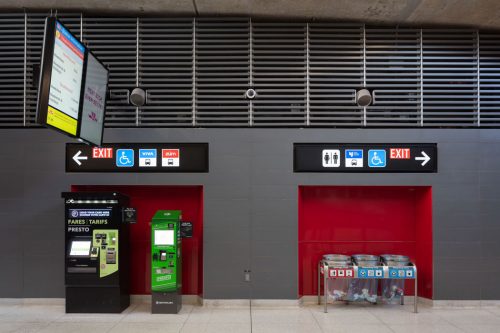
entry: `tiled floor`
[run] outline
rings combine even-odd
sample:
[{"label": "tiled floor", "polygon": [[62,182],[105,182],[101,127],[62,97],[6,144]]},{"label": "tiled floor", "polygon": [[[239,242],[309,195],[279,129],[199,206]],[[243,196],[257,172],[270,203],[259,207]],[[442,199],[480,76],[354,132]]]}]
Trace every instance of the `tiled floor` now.
[{"label": "tiled floor", "polygon": [[323,307],[313,305],[300,307],[275,307],[253,306],[235,306],[231,307],[213,306],[198,306],[184,305],[180,315],[151,315],[149,304],[134,304],[121,314],[65,314],[63,305],[10,305],[0,303],[0,332],[48,332],[52,333],[65,332],[73,333],[112,332],[145,332],[149,333],[162,332],[230,333],[245,332],[305,332],[309,333],[322,332],[368,332],[372,333],[385,332],[438,332],[442,333],[453,332],[500,332],[500,307],[464,308],[433,308],[420,305],[418,314],[412,313],[412,305],[400,306],[351,304],[347,306],[342,304],[330,306],[329,313],[323,313]]}]

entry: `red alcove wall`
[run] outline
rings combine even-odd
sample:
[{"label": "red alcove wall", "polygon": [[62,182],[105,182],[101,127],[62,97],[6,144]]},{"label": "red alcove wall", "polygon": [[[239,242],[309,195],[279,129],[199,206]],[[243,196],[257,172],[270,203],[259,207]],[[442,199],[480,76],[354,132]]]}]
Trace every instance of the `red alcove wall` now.
[{"label": "red alcove wall", "polygon": [[[379,255],[386,253],[407,255],[416,263],[418,270],[418,296],[432,298],[432,187],[419,186],[299,186],[299,297],[305,295],[317,295],[317,264],[323,254],[332,253],[349,254],[363,253]],[[413,283],[406,283],[406,294],[414,295]]]},{"label": "red alcove wall", "polygon": [[137,209],[137,223],[132,225],[130,230],[131,270],[131,294],[150,294],[150,255],[151,241],[150,222],[156,210],[182,210],[182,220],[193,222],[193,238],[183,238],[182,249],[183,266],[182,271],[182,292],[186,295],[197,295],[202,296],[203,288],[203,186],[129,186],[125,185],[115,186],[72,185],[71,191],[81,191],[100,192],[113,191],[122,193],[130,197],[130,206]]}]

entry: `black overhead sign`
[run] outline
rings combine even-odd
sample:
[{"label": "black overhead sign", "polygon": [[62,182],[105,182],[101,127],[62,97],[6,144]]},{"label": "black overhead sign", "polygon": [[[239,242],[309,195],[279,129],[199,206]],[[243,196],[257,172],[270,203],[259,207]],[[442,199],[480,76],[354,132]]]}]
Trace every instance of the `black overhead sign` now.
[{"label": "black overhead sign", "polygon": [[208,162],[208,143],[123,143],[105,144],[101,147],[94,147],[84,144],[76,144],[68,143],[66,146],[66,172],[135,172],[146,173],[150,172],[159,173],[186,172],[208,172],[209,167]]},{"label": "black overhead sign", "polygon": [[328,143],[294,143],[294,172],[338,172],[369,173],[394,173],[407,172],[420,173],[437,172],[437,146],[435,143],[403,144],[399,143],[395,144],[370,144]]}]

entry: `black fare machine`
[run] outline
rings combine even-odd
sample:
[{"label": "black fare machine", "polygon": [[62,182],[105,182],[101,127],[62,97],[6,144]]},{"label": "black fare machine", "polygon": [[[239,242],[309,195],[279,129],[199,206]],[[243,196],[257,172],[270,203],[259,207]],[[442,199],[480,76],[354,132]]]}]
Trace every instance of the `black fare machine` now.
[{"label": "black fare machine", "polygon": [[65,277],[66,313],[120,313],[130,305],[129,254],[129,231],[128,218],[124,212],[129,203],[128,197],[116,192],[105,193],[65,192],[61,194],[65,201],[65,222],[66,226],[65,237]]}]

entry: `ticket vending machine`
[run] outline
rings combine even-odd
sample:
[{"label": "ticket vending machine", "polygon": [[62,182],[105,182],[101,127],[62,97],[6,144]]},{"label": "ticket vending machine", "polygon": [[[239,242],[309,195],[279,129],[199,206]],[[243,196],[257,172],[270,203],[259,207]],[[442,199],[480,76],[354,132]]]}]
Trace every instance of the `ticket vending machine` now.
[{"label": "ticket vending machine", "polygon": [[180,227],[181,211],[174,211],[160,210],[155,213],[151,223],[151,280],[152,302],[152,313],[178,313],[182,305],[182,278],[181,274],[182,270],[181,247]]},{"label": "ticket vending machine", "polygon": [[61,194],[65,201],[65,279],[66,313],[120,313],[130,305],[129,284],[129,232],[128,223],[124,222],[123,209],[128,206],[129,198],[116,192],[106,193],[66,192]]}]

